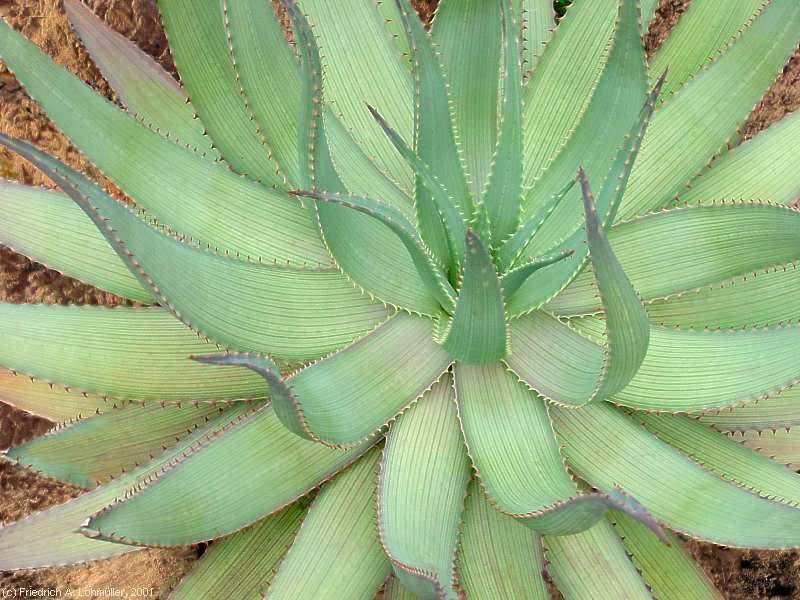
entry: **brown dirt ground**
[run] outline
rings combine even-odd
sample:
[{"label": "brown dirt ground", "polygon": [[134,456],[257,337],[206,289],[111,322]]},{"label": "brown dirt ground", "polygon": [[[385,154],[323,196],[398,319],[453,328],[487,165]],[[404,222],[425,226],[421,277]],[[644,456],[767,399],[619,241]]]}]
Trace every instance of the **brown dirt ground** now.
[{"label": "brown dirt ground", "polygon": [[[165,594],[191,565],[198,553],[193,547],[170,550],[148,550],[109,561],[79,566],[45,569],[34,572],[0,573],[0,590],[22,587],[67,590],[112,587],[129,590],[134,587],[153,588],[157,598]],[[800,599],[800,555],[796,552],[764,552],[733,550],[690,541],[689,548],[729,600],[757,600]],[[114,96],[72,33],[58,0],[0,0],[0,14],[46,51],[109,98]],[[113,305],[121,300],[48,269],[6,249],[0,248],[0,301],[96,304]],[[30,141],[59,158],[93,176],[99,175],[47,120],[40,109],[27,96],[8,71],[0,69],[0,131]],[[82,491],[0,462],[0,521],[5,524],[78,495]],[[136,42],[171,71],[175,71],[152,0],[85,0],[107,23]],[[746,138],[800,106],[800,56],[799,52],[753,113],[742,130]],[[45,432],[49,423],[0,403],[0,449]],[[651,52],[659,44],[690,0],[663,0],[646,41]],[[50,184],[41,175],[17,157],[0,150],[0,176],[35,184]],[[437,0],[418,0],[414,2],[427,20]]]}]

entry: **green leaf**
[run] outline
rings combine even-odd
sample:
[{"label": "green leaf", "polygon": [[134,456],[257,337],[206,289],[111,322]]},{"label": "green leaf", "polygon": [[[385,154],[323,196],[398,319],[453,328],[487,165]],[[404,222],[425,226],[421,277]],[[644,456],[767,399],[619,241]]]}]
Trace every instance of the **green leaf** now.
[{"label": "green leaf", "polygon": [[593,2],[577,1],[560,23],[528,82],[524,95],[523,127],[524,135],[524,183],[526,187],[532,186],[569,138],[588,106],[608,58],[607,48],[613,33],[619,4],[619,0],[599,0]]},{"label": "green leaf", "polygon": [[498,73],[502,49],[501,36],[500,2],[480,0],[444,0],[438,4],[431,28],[432,39],[440,53],[439,57],[447,77],[453,113],[453,121],[463,155],[466,171],[469,175],[470,191],[473,197],[478,198],[484,188],[497,135]]},{"label": "green leaf", "polygon": [[138,550],[137,547],[87,538],[79,533],[79,529],[88,515],[127,495],[132,488],[140,487],[170,465],[191,448],[212,438],[223,428],[250,410],[250,406],[240,402],[229,412],[213,420],[205,427],[195,432],[162,455],[159,459],[115,480],[110,484],[93,490],[65,503],[35,514],[0,528],[0,569],[5,570],[31,569],[50,566],[62,566],[106,558]]},{"label": "green leaf", "polygon": [[744,200],[777,202],[789,205],[794,203],[800,195],[800,162],[793,149],[800,134],[800,113],[791,113],[777,123],[712,161],[709,169],[694,179],[679,193],[676,202],[687,203],[696,203],[720,200]]},{"label": "green leaf", "polygon": [[584,600],[588,598],[595,600],[617,600],[621,598],[632,600],[653,600],[653,596],[642,581],[635,567],[628,557],[621,541],[607,521],[600,521],[594,527],[576,535],[566,536],[545,536],[545,555],[548,565],[548,571],[565,600]]},{"label": "green leaf", "polygon": [[[675,531],[722,545],[778,549],[796,545],[800,528],[800,510],[758,496],[720,479],[641,428],[617,409],[605,403],[594,403],[579,410],[555,409],[551,412],[569,464],[576,474],[600,491],[609,491],[616,485],[638,498],[654,517]],[[742,528],[741,523],[760,523],[759,528]]]},{"label": "green leaf", "polygon": [[0,23],[0,54],[32,97],[41,103],[48,116],[93,163],[154,219],[176,231],[220,251],[257,260],[313,266],[330,266],[330,257],[320,239],[312,213],[279,192],[257,184],[172,143],[150,130],[57,65],[36,47],[4,23]]},{"label": "green leaf", "polygon": [[[298,111],[301,96],[299,71],[295,56],[286,40],[283,28],[270,4],[256,0],[225,0],[222,5],[223,21],[220,25],[226,33],[231,63],[239,92],[258,128],[259,140],[268,150],[280,171],[290,182],[297,184],[300,180],[299,146],[300,142]],[[208,39],[203,39],[203,48],[207,48]]]},{"label": "green leaf", "polygon": [[57,422],[83,418],[123,405],[124,402],[109,399],[100,395],[83,393],[35,379],[4,368],[0,368],[0,401],[26,412]]},{"label": "green leaf", "polygon": [[589,400],[603,399],[620,391],[634,378],[647,353],[650,335],[650,329],[647,314],[636,292],[615,255],[605,235],[603,225],[597,214],[586,174],[582,169],[579,174],[583,196],[588,246],[592,268],[605,313],[606,337],[604,362],[601,376]]},{"label": "green leaf", "polygon": [[323,124],[331,156],[331,161],[345,189],[356,195],[374,197],[402,212],[406,218],[414,222],[416,218],[412,194],[401,187],[369,157],[365,153],[363,149],[357,145],[351,134],[330,108],[326,107],[323,113]]},{"label": "green leaf", "polygon": [[764,0],[748,0],[732,3],[716,0],[711,0],[690,5],[677,21],[667,37],[651,59],[650,65],[651,77],[669,68],[670,76],[662,92],[664,97],[668,97],[680,88],[718,54],[723,53],[731,42],[736,40],[740,31],[748,26],[750,20],[759,13],[764,4]]},{"label": "green leaf", "polygon": [[[168,36],[170,49],[184,85],[217,148],[228,163],[239,172],[267,185],[283,186],[286,182],[285,174],[281,173],[262,130],[264,126],[253,112],[249,98],[245,96],[241,74],[234,56],[228,16],[219,4],[202,0],[158,0],[163,25]],[[273,49],[269,64],[276,64],[275,70],[281,72],[281,55]]]},{"label": "green leaf", "polygon": [[273,578],[278,565],[295,538],[306,514],[306,508],[296,503],[248,528],[216,542],[207,549],[198,564],[192,568],[178,586],[169,596],[170,600],[193,600],[197,598],[214,598],[233,597],[249,600],[262,599],[262,592]]},{"label": "green leaf", "polygon": [[643,29],[647,31],[648,26],[651,22],[657,9],[659,4],[659,0],[640,0]]},{"label": "green leaf", "polygon": [[373,449],[355,464],[330,482],[326,483],[312,505],[302,527],[283,560],[265,595],[269,600],[285,598],[308,598],[337,600],[344,598],[371,600],[390,572],[390,565],[383,554],[375,532],[375,477],[380,451]]},{"label": "green leaf", "polygon": [[691,418],[669,415],[636,414],[634,418],[660,439],[674,447],[723,479],[734,483],[762,497],[782,502],[794,506],[800,505],[800,475],[737,443],[728,436],[713,430]]},{"label": "green leaf", "polygon": [[713,63],[691,80],[656,113],[648,136],[644,140],[640,159],[634,168],[629,188],[619,216],[625,218],[667,205],[674,196],[680,192],[688,177],[702,169],[709,159],[724,148],[793,53],[800,38],[800,5],[790,0],[779,0],[767,4],[734,44]]},{"label": "green leaf", "polygon": [[[195,446],[154,481],[126,498],[96,513],[86,524],[83,534],[117,542],[150,545],[184,545],[217,538],[237,531],[283,508],[333,476],[367,451],[371,443],[348,450],[335,450],[301,439],[284,428],[269,405],[227,428],[210,443]],[[195,490],[187,497],[186,489]]]},{"label": "green leaf", "polygon": [[106,80],[128,110],[149,127],[180,144],[192,148],[214,160],[219,160],[219,154],[204,131],[203,124],[196,117],[188,96],[175,79],[158,64],[152,57],[141,50],[135,43],[109,27],[88,8],[77,0],[65,0],[64,8],[69,20]]},{"label": "green leaf", "polygon": [[481,200],[486,206],[491,229],[492,247],[498,247],[502,241],[515,232],[519,224],[522,190],[522,68],[520,46],[520,27],[515,17],[509,0],[499,0],[503,29],[503,46],[502,97],[500,103],[500,114],[496,144],[488,178]]},{"label": "green leaf", "polygon": [[[776,274],[763,282],[758,281],[765,270],[800,259],[800,212],[783,207],[749,203],[739,204],[727,203],[676,208],[640,217],[612,227],[608,234],[609,241],[624,270],[639,293],[650,305],[653,320],[702,328],[706,323],[724,327],[764,324],[791,315],[792,302],[784,297],[784,309],[763,296],[768,289],[790,289],[795,276],[791,273]],[[548,303],[547,309],[564,316],[594,313],[602,310],[592,273],[580,274],[558,297]],[[707,311],[701,301],[709,302]],[[793,271],[794,265],[788,265],[786,270]]]},{"label": "green leaf", "polygon": [[659,600],[723,600],[720,592],[716,590],[700,566],[682,546],[680,539],[669,532],[670,545],[665,545],[642,524],[624,514],[613,510],[608,517],[618,535],[621,537],[626,550],[648,587]]},{"label": "green leaf", "polygon": [[[472,200],[462,166],[461,159],[457,145],[458,135],[454,128],[450,106],[448,85],[439,58],[429,35],[408,0],[395,0],[399,9],[411,50],[412,73],[415,86],[414,93],[414,149],[422,162],[430,166],[433,172],[452,196],[454,204],[469,219],[472,215]],[[422,223],[436,217],[436,212],[430,204],[428,185],[421,185],[418,178],[416,202],[426,208],[420,208],[420,219]]]},{"label": "green leaf", "polygon": [[[742,404],[773,395],[795,384],[800,376],[791,350],[800,335],[800,327],[796,326],[759,330],[719,332],[688,331],[652,326],[647,356],[630,384],[612,398],[614,402],[640,410],[661,410],[673,412],[699,412]],[[601,368],[603,321],[595,318],[573,319],[568,326],[542,312],[511,322],[512,350],[505,361],[525,382],[547,398],[566,404],[574,403],[593,389]]]},{"label": "green leaf", "polygon": [[418,600],[418,596],[417,596],[404,587],[402,585],[397,578],[392,573],[387,580],[383,592],[383,600]]},{"label": "green leaf", "polygon": [[[798,368],[791,358],[791,349],[800,335],[800,327],[794,325],[778,328],[713,332],[682,330],[653,326],[648,354],[633,381],[613,398],[614,402],[640,410],[661,410],[673,412],[703,412],[717,408],[736,406],[774,395],[794,385],[798,380]],[[602,322],[592,318],[572,320],[572,325],[593,340],[598,340],[602,330]],[[566,331],[576,336],[567,326],[561,326],[560,338]],[[591,351],[583,357],[591,362]],[[578,344],[574,340],[564,344]],[[586,346],[578,346],[585,352]]]},{"label": "green leaf", "polygon": [[455,292],[445,275],[419,236],[413,224],[398,210],[391,206],[370,198],[338,193],[334,194],[314,192],[297,192],[296,195],[313,198],[314,200],[326,202],[346,207],[367,215],[377,220],[394,232],[406,248],[413,261],[419,276],[430,292],[447,311],[452,313],[455,308]]},{"label": "green leaf", "polygon": [[511,598],[519,600],[547,600],[549,596],[543,576],[545,566],[540,536],[494,509],[486,499],[478,484],[474,481],[470,486],[465,508],[463,530],[460,538],[458,564],[462,585],[467,596],[489,600],[503,600]]},{"label": "green leaf", "polygon": [[64,194],[50,190],[26,186],[10,181],[0,180],[0,243],[58,271],[120,296],[146,303],[152,302],[153,295],[139,283],[96,228],[77,206]]},{"label": "green leaf", "polygon": [[514,294],[532,274],[543,268],[571,257],[575,252],[573,248],[568,248],[559,252],[543,257],[532,259],[510,270],[505,272],[501,278],[502,285],[505,295],[509,296]]},{"label": "green leaf", "polygon": [[267,383],[272,407],[280,421],[293,433],[305,439],[312,439],[304,430],[296,413],[299,409],[296,396],[290,387],[283,379],[276,363],[266,355],[228,353],[219,355],[192,356],[193,360],[207,364],[241,366],[249,369],[263,377]]},{"label": "green leaf", "polygon": [[428,319],[410,316],[401,313],[350,346],[323,360],[303,369],[289,379],[288,383],[297,397],[298,409],[296,417],[309,435],[331,444],[353,444],[370,435],[421,396],[448,367],[452,360],[431,338],[432,322]]},{"label": "green leaf", "polygon": [[457,540],[470,473],[452,395],[452,381],[448,375],[393,424],[387,436],[378,487],[378,525],[381,542],[399,581],[422,599],[457,598],[457,577],[454,564]]},{"label": "green leaf", "polygon": [[603,351],[598,345],[573,331],[567,326],[546,313],[536,311],[527,316],[510,322],[511,351],[504,361],[517,376],[540,395],[553,402],[570,405],[581,405],[591,396],[600,378],[603,360]]},{"label": "green leaf", "polygon": [[41,380],[68,386],[75,391],[85,391],[118,398],[171,402],[229,400],[264,397],[263,383],[255,374],[245,372],[234,373],[216,366],[195,364],[188,360],[189,355],[208,353],[217,349],[214,345],[204,342],[162,308],[135,308],[121,307],[112,309],[88,306],[32,305],[0,304],[0,365]]},{"label": "green leaf", "polygon": [[[629,146],[623,150],[626,160],[631,152],[631,161],[636,158],[628,144],[636,138],[648,92],[645,53],[641,39],[639,5],[638,0],[625,0],[619,3],[617,19],[606,65],[588,106],[581,119],[573,124],[574,131],[567,142],[528,193],[525,202],[524,218],[528,218],[542,209],[567,181],[572,180],[579,168],[583,168],[591,181],[597,182],[606,180],[615,187],[626,180],[618,181],[620,164],[613,164],[622,144]],[[541,228],[533,247],[540,252],[557,244],[570,235],[583,221],[580,197],[581,192],[577,189],[569,193],[567,200],[559,204],[548,221]],[[626,140],[627,134],[634,138]],[[614,172],[608,173],[613,166]]]},{"label": "green leaf", "polygon": [[400,313],[351,345],[309,366],[302,368],[282,383],[268,359],[253,356],[201,357],[200,361],[221,364],[236,364],[250,368],[266,377],[272,391],[276,414],[294,434],[335,446],[351,446],[372,435],[382,426],[422,395],[448,367],[452,361],[431,338],[432,321]]},{"label": "green leaf", "polygon": [[756,432],[748,431],[743,433],[741,438],[736,438],[749,447],[765,455],[775,461],[789,466],[793,469],[800,469],[800,429],[796,428],[788,429],[784,428],[771,431]]},{"label": "green leaf", "polygon": [[794,261],[742,273],[729,279],[686,292],[679,292],[671,297],[653,300],[646,306],[652,321],[661,325],[688,328],[718,329],[767,327],[799,322],[800,316],[800,274]]},{"label": "green leaf", "polygon": [[149,287],[158,300],[190,327],[235,350],[268,350],[288,360],[308,360],[341,347],[386,318],[390,312],[361,294],[337,271],[317,271],[237,260],[200,249],[164,233],[142,221],[124,205],[113,200],[89,180],[29,145],[0,135],[0,142],[20,153],[48,174],[84,211],[143,285]]},{"label": "green leaf", "polygon": [[457,365],[455,371],[458,411],[467,446],[477,474],[491,502],[505,513],[530,518],[578,494],[577,487],[566,470],[544,402],[520,383],[498,363],[492,365],[478,366]]},{"label": "green leaf", "polygon": [[510,269],[516,264],[535,235],[575,184],[577,180],[574,176],[569,182],[547,201],[537,213],[522,224],[520,228],[501,245],[497,253],[498,264],[503,269]]},{"label": "green leaf", "polygon": [[[375,107],[395,125],[402,136],[409,140],[414,128],[413,105],[413,83],[407,69],[406,62],[398,53],[387,26],[375,3],[368,0],[345,0],[335,3],[324,0],[301,0],[301,8],[311,24],[325,55],[325,95],[355,139],[368,155],[374,157],[377,164],[405,189],[413,188],[413,177],[407,166],[399,159],[391,144],[366,110],[365,102]],[[325,191],[336,191],[326,187]]]},{"label": "green leaf", "polygon": [[800,425],[800,386],[794,386],[770,397],[739,407],[711,412],[698,416],[699,421],[711,426],[720,431],[733,432],[773,430]]},{"label": "green leaf", "polygon": [[500,366],[471,367],[459,364],[456,369],[456,387],[460,421],[473,465],[491,503],[499,510],[533,529],[547,534],[566,535],[582,531],[600,520],[610,507],[618,507],[645,521],[661,535],[660,528],[635,500],[618,491],[608,494],[580,494],[565,467],[543,400],[527,390]]},{"label": "green leaf", "polygon": [[[574,232],[559,240],[557,245],[564,249],[573,249],[580,260],[574,265],[567,263],[558,263],[549,269],[543,269],[529,279],[526,283],[509,301],[509,310],[513,316],[523,314],[551,299],[567,286],[581,271],[587,262],[588,244],[584,227],[578,225]],[[662,77],[651,92],[634,125],[617,151],[615,158],[600,190],[597,201],[597,212],[603,216],[600,220],[606,230],[613,222],[618,208],[624,195],[629,177],[655,106],[655,101],[664,78]],[[535,255],[540,245],[542,250],[548,251],[552,248],[543,244],[541,236],[525,248],[525,255]],[[553,219],[545,215],[545,224]]]},{"label": "green leaf", "polygon": [[421,235],[440,262],[446,266],[460,266],[466,249],[462,239],[466,232],[467,225],[464,215],[458,206],[456,197],[444,185],[431,166],[418,156],[374,108],[368,106],[372,115],[402,156],[412,168],[419,181],[419,185],[425,187],[429,195],[420,199],[418,187],[417,202],[418,220],[420,224]]},{"label": "green leaf", "polygon": [[523,32],[524,45],[522,54],[523,58],[523,75],[528,78],[553,35],[556,25],[553,4],[550,0],[514,0],[513,3],[518,15],[521,7],[524,27]]},{"label": "green leaf", "polygon": [[508,344],[508,332],[506,323],[503,291],[494,265],[487,249],[481,240],[472,230],[468,230],[466,236],[466,257],[461,286],[454,314],[442,345],[453,358],[468,364],[483,364],[498,360],[507,354]]},{"label": "green leaf", "polygon": [[[432,315],[438,311],[438,303],[416,275],[416,269],[410,255],[400,240],[382,225],[370,217],[340,206],[324,204],[315,204],[325,243],[339,266],[353,282],[371,295],[375,294],[380,300],[418,313]],[[323,112],[316,108],[324,103],[321,59],[315,36],[306,18],[294,2],[289,0],[285,5],[299,41],[303,77],[301,122],[303,178],[302,186],[313,191],[346,192],[344,185],[334,167],[328,145]],[[381,252],[376,254],[373,248],[382,248]],[[330,82],[329,71],[325,81]]]},{"label": "green leaf", "polygon": [[50,477],[88,488],[104,483],[137,466],[148,462],[218,414],[224,412],[224,407],[207,404],[180,406],[151,403],[144,406],[133,404],[93,417],[57,427],[44,435],[8,451],[7,457]]}]

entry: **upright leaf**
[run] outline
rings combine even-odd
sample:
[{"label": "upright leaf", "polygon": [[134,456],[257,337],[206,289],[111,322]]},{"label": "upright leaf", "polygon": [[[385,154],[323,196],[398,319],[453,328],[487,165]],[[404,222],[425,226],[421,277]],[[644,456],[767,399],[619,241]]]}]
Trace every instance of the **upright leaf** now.
[{"label": "upright leaf", "polygon": [[614,253],[607,239],[602,225],[598,218],[586,174],[581,170],[580,175],[586,218],[586,230],[590,259],[605,313],[606,327],[606,339],[605,356],[602,374],[590,399],[603,399],[620,391],[634,378],[647,353],[650,335],[650,328],[646,311],[643,306]]},{"label": "upright leaf", "polygon": [[[175,231],[221,252],[263,261],[314,267],[331,265],[331,260],[319,236],[312,214],[281,193],[237,175],[223,165],[213,163],[165,139],[95,92],[78,79],[57,65],[37,47],[3,22],[0,26],[0,55],[24,85],[29,94],[41,104],[48,116],[87,157],[154,219]],[[173,6],[180,3],[168,0]]]},{"label": "upright leaf", "polygon": [[417,208],[421,234],[440,262],[449,267],[456,267],[462,264],[465,247],[461,240],[466,230],[467,220],[457,204],[457,199],[443,184],[430,165],[420,158],[374,108],[369,106],[369,110],[404,159],[409,163],[418,179],[418,187],[424,187],[428,194],[423,209],[417,197]]},{"label": "upright leaf", "polygon": [[496,247],[517,229],[519,222],[522,191],[522,69],[520,47],[520,27],[511,7],[510,1],[500,0],[503,29],[503,57],[502,94],[497,139],[486,187],[482,196],[482,202],[485,203],[491,228],[491,246]]},{"label": "upright leaf", "polygon": [[[519,316],[539,306],[556,295],[580,273],[587,261],[587,252],[588,248],[585,229],[579,225],[574,232],[559,240],[557,245],[563,250],[571,249],[575,252],[577,263],[562,262],[541,271],[530,277],[515,295],[509,299],[509,311],[512,316]],[[604,227],[608,228],[613,222],[625,192],[629,176],[638,154],[639,149],[655,107],[655,101],[664,78],[663,74],[657,85],[651,92],[635,123],[617,151],[610,170],[607,174],[597,199],[597,209]],[[536,244],[528,244],[524,254],[535,256],[537,252],[549,252],[553,246],[545,246],[540,235],[536,240]]]},{"label": "upright leaf", "polygon": [[[249,100],[244,94],[237,64],[231,54],[232,46],[227,34],[228,18],[220,1],[211,2],[204,0],[159,0],[158,4],[172,54],[184,85],[217,148],[228,163],[240,172],[268,185],[285,186],[285,175],[281,173],[262,132],[264,126],[254,114]],[[275,59],[276,64],[281,64],[278,54]]]},{"label": "upright leaf", "polygon": [[443,68],[446,73],[453,107],[453,122],[458,133],[466,170],[470,180],[470,191],[473,197],[479,197],[484,187],[489,171],[491,159],[497,136],[498,72],[502,52],[500,10],[501,2],[496,0],[444,0],[438,4],[431,28],[432,39],[438,47]]},{"label": "upright leaf", "polygon": [[[421,314],[434,315],[438,310],[438,302],[416,275],[416,269],[410,255],[400,240],[385,227],[367,215],[357,213],[342,206],[319,203],[315,205],[325,244],[340,267],[354,283],[383,301]],[[307,20],[294,0],[283,0],[297,37],[301,60],[302,95],[299,133],[302,139],[299,145],[301,169],[301,185],[304,189],[331,193],[347,191],[334,167],[325,126],[324,111],[318,109],[327,97],[323,96],[322,64],[316,38]],[[374,6],[361,0],[352,0],[350,4],[374,12]],[[340,23],[342,16],[338,11],[329,24]],[[367,27],[375,24],[370,13],[363,25]],[[335,79],[328,70],[325,82],[331,84]],[[373,248],[381,248],[382,252],[375,254]],[[318,9],[327,10],[324,4]],[[305,9],[310,2],[304,2]]]},{"label": "upright leaf", "polygon": [[700,171],[715,154],[722,151],[794,51],[800,38],[800,5],[792,0],[775,0],[764,5],[760,13],[727,51],[689,82],[659,110],[642,148],[642,155],[633,171],[629,188],[619,215],[623,219],[667,205],[681,190],[689,175]]},{"label": "upright leaf", "polygon": [[379,201],[369,198],[350,195],[321,193],[317,192],[298,192],[297,195],[313,198],[318,201],[325,202],[347,207],[376,219],[394,232],[406,248],[412,259],[417,270],[418,275],[430,292],[444,309],[452,313],[455,306],[455,292],[444,273],[419,236],[412,223],[398,210]]},{"label": "upright leaf", "polygon": [[153,58],[141,50],[135,43],[109,27],[86,6],[77,0],[65,0],[64,7],[68,18],[103,75],[127,109],[148,126],[180,144],[191,147],[214,160],[220,159],[218,151],[212,147],[212,141],[204,132],[203,123],[196,117],[188,96],[175,79],[160,66]]},{"label": "upright leaf", "polygon": [[[414,147],[421,160],[430,165],[433,171],[453,197],[455,204],[468,219],[472,214],[472,200],[463,171],[449,103],[449,91],[439,58],[433,47],[431,39],[408,0],[396,0],[411,48],[412,69],[414,84]],[[420,206],[420,222],[431,221],[435,216],[427,188],[417,183],[417,201]]]},{"label": "upright leaf", "polygon": [[[617,18],[606,64],[586,111],[574,125],[574,131],[559,153],[528,192],[524,204],[524,217],[529,218],[544,207],[555,194],[583,167],[591,181],[604,181],[627,135],[635,136],[637,124],[641,118],[641,108],[646,103],[648,87],[645,52],[642,41],[640,23],[639,0],[624,0],[619,3]],[[567,192],[567,198],[555,208],[551,217],[542,226],[531,250],[540,253],[559,243],[573,232],[583,219],[579,189]],[[576,5],[570,11],[580,7]]]},{"label": "upright leaf", "polygon": [[[554,33],[556,27],[554,6],[550,0],[514,0],[514,5],[524,24],[523,31],[524,44],[523,49],[523,75],[527,79],[545,50]],[[515,6],[519,4],[519,9]]]},{"label": "upright leaf", "polygon": [[503,292],[500,281],[488,250],[479,237],[469,229],[466,236],[466,258],[462,281],[453,317],[443,338],[443,347],[453,357],[462,362],[469,364],[485,364],[499,359],[506,355],[508,339]]},{"label": "upright leaf", "polygon": [[527,188],[533,185],[567,140],[588,106],[608,58],[606,51],[613,32],[619,4],[619,0],[599,0],[591,2],[577,1],[559,24],[528,82],[524,95],[523,127],[524,133],[524,183]]},{"label": "upright leaf", "polygon": [[398,52],[383,16],[374,2],[366,0],[342,0],[333,4],[328,0],[302,0],[300,7],[312,25],[326,56],[325,75],[326,101],[332,104],[345,126],[351,130],[354,139],[370,156],[374,157],[379,166],[406,189],[413,188],[413,177],[407,166],[397,159],[397,154],[365,108],[365,103],[372,105],[391,121],[405,139],[410,139],[414,129],[413,102],[413,82],[407,70],[407,63]]},{"label": "upright leaf", "polygon": [[257,0],[222,0],[224,25],[227,35],[231,60],[241,95],[247,105],[263,139],[279,169],[292,184],[298,185],[300,180],[298,114],[301,92],[299,71],[295,55],[286,40],[283,27],[270,3]]},{"label": "upright leaf", "polygon": [[680,17],[652,58],[650,65],[651,78],[655,79],[662,71],[669,69],[670,77],[661,93],[666,97],[674,93],[718,54],[724,52],[728,46],[758,13],[764,5],[764,0],[748,0],[732,3],[716,0],[692,3]]}]

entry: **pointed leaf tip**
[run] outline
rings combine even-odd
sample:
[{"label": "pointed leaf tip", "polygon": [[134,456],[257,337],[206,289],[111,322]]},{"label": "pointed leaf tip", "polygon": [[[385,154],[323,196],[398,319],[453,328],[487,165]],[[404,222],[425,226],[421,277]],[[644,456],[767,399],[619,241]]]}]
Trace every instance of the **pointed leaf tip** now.
[{"label": "pointed leaf tip", "polygon": [[633,379],[645,357],[649,345],[650,331],[647,314],[636,292],[615,255],[605,233],[605,226],[598,216],[588,178],[582,167],[578,173],[582,192],[586,222],[586,235],[591,263],[606,316],[606,327],[607,345],[601,375],[589,400],[598,400],[606,398],[620,391]]},{"label": "pointed leaf tip", "polygon": [[667,533],[661,525],[645,507],[637,500],[632,496],[627,493],[619,486],[614,486],[608,494],[609,501],[615,507],[633,517],[644,525],[654,533],[662,543],[668,547],[672,545]]}]

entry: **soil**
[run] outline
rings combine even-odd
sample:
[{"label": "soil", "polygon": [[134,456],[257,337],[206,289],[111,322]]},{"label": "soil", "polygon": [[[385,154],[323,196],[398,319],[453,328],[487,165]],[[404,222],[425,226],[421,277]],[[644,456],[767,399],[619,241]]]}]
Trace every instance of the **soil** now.
[{"label": "soil", "polygon": [[[113,588],[124,590],[151,588],[155,598],[163,597],[197,558],[197,548],[147,550],[102,562],[28,572],[0,573],[0,591],[23,587],[77,592],[92,589]],[[800,599],[800,554],[796,552],[767,552],[734,550],[691,541],[687,546],[729,600],[759,600]],[[0,14],[57,60],[109,98],[115,97],[72,32],[58,0],[0,0]],[[122,300],[50,270],[9,250],[0,247],[0,301],[116,305]],[[40,109],[27,96],[8,71],[0,69],[0,131],[29,141],[111,187],[48,121]],[[79,488],[59,483],[0,461],[0,523],[7,523],[65,501],[81,493]],[[111,26],[133,40],[171,72],[175,72],[153,0],[83,0]],[[741,132],[747,138],[800,106],[800,53],[796,54],[785,71],[754,110]],[[19,443],[46,431],[53,424],[0,403],[0,449]],[[662,0],[645,42],[651,52],[659,45],[690,0]],[[0,149],[0,176],[38,185],[50,185],[48,181],[21,159]],[[436,0],[415,0],[415,4],[427,21],[435,8]]]}]

